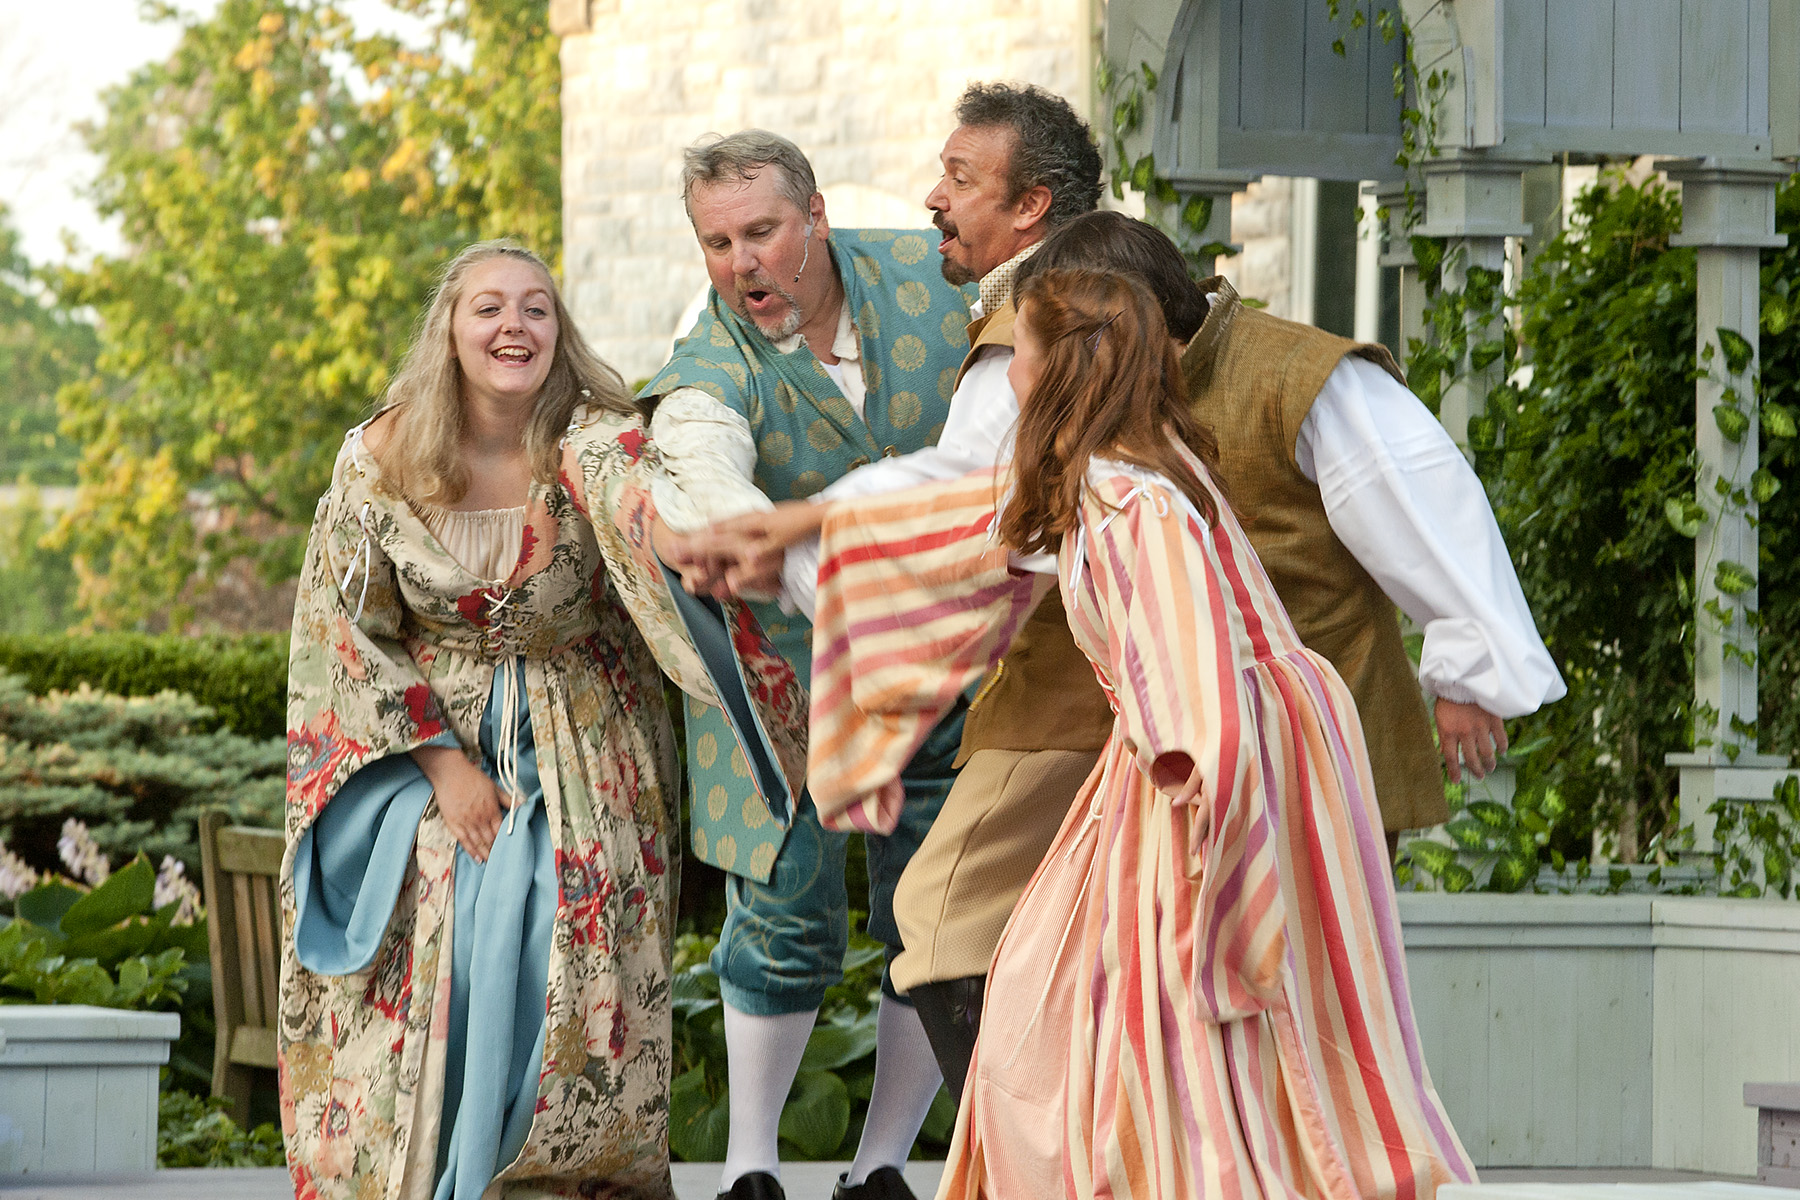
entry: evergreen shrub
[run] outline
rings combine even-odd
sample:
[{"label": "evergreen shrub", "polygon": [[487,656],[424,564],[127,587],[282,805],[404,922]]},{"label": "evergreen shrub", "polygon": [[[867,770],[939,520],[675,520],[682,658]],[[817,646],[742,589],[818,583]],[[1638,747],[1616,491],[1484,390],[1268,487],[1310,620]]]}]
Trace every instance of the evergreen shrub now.
[{"label": "evergreen shrub", "polygon": [[85,687],[73,692],[33,696],[20,676],[0,674],[0,839],[31,868],[54,871],[65,823],[74,818],[88,825],[101,854],[118,858],[143,852],[156,860],[171,855],[184,865],[190,878],[199,877],[197,819],[205,808],[222,808],[234,823],[280,828],[283,813],[286,754],[282,737],[249,738],[225,729],[209,729],[211,711],[187,697],[173,693],[133,698],[102,694]]},{"label": "evergreen shrub", "polygon": [[21,674],[30,692],[73,691],[83,685],[122,697],[154,696],[167,690],[184,693],[211,711],[195,719],[197,730],[228,729],[250,738],[285,735],[288,638],[284,633],[194,637],[119,632],[88,635],[0,635],[0,670]]}]

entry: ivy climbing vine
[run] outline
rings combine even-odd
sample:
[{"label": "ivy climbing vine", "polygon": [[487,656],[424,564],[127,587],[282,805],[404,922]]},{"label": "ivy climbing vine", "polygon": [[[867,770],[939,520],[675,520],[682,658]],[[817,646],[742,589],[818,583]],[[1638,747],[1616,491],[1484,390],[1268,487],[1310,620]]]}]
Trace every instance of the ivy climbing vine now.
[{"label": "ivy climbing vine", "polygon": [[1172,181],[1158,173],[1153,151],[1131,157],[1129,140],[1143,128],[1146,111],[1159,82],[1156,71],[1144,62],[1124,71],[1115,70],[1103,55],[1096,67],[1096,82],[1108,114],[1104,152],[1113,197],[1123,202],[1127,185],[1138,191],[1145,198],[1146,218],[1169,235],[1188,260],[1191,273],[1197,276],[1212,273],[1205,269],[1210,260],[1233,253],[1230,247],[1218,241],[1201,242],[1211,221],[1214,202],[1210,197],[1191,195],[1184,200]]}]

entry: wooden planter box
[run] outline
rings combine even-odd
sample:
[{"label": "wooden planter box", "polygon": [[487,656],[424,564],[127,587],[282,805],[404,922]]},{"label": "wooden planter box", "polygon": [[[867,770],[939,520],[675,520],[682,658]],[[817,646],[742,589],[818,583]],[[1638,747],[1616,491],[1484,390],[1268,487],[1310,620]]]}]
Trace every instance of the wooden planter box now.
[{"label": "wooden planter box", "polygon": [[1743,1104],[1746,1082],[1800,1078],[1800,903],[1671,897],[1441,895],[1413,893],[1399,896],[1412,996],[1428,1065],[1455,1126],[1478,1167],[1653,1167],[1751,1176],[1757,1172],[1757,1113]]},{"label": "wooden planter box", "polygon": [[0,1176],[47,1172],[120,1172],[153,1170],[156,1164],[159,1067],[168,1060],[170,1043],[178,1037],[180,1023],[177,1014],[134,1012],[86,1006],[0,1006]]}]

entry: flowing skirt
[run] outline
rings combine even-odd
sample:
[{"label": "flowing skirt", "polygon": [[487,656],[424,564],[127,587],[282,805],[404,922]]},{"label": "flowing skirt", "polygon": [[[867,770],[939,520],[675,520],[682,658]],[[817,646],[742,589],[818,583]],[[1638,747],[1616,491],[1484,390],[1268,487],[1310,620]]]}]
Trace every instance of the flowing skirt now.
[{"label": "flowing skirt", "polygon": [[1287,916],[1279,999],[1239,1020],[1205,1020],[1206,968],[1225,948],[1205,945],[1198,919],[1204,810],[1173,803],[1144,776],[1117,731],[1008,924],[990,976],[983,1024],[939,1198],[1092,1197],[1253,1200],[1265,1197],[1430,1198],[1439,1184],[1474,1177],[1426,1075],[1410,1011],[1390,878],[1357,718],[1345,691],[1303,655],[1287,655],[1243,669],[1275,823],[1278,886]]},{"label": "flowing skirt", "polygon": [[[522,692],[507,698],[498,671],[481,726],[482,769],[496,779],[495,754],[509,698],[518,735],[518,782],[524,798],[504,823],[485,864],[457,848],[442,1113],[436,1153],[434,1200],[476,1200],[525,1144],[535,1109],[544,1048],[547,978],[557,896],[554,848],[537,767],[528,706]],[[295,863],[296,951],[303,966],[321,975],[350,975],[368,968],[377,954],[409,869],[417,825],[433,792],[430,783],[408,754],[380,758],[351,776],[297,843]]]}]

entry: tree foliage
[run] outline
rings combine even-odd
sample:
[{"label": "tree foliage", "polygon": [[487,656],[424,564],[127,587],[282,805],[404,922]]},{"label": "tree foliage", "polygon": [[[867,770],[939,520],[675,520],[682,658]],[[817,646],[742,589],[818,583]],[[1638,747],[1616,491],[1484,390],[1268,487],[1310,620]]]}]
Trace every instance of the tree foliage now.
[{"label": "tree foliage", "polygon": [[[1654,838],[1669,833],[1677,788],[1665,754],[1691,749],[1694,594],[1693,530],[1681,502],[1695,495],[1695,253],[1668,243],[1680,225],[1679,196],[1652,180],[1638,186],[1605,174],[1576,200],[1567,228],[1535,258],[1520,288],[1521,340],[1531,353],[1530,382],[1498,388],[1469,434],[1539,627],[1569,682],[1570,696],[1522,722],[1515,740],[1550,739],[1526,769],[1525,785],[1555,786],[1571,805],[1558,850],[1577,856],[1596,825],[1616,855],[1631,861],[1654,850]],[[1779,486],[1761,504],[1763,748],[1800,750],[1795,702],[1800,660],[1792,644],[1800,616],[1793,439],[1764,437],[1761,466]],[[1787,397],[1800,387],[1800,324],[1790,321],[1787,295],[1800,280],[1800,256],[1785,250],[1765,257],[1762,382],[1765,400]],[[1800,233],[1800,191],[1791,185],[1780,194],[1780,224],[1791,237]]]},{"label": "tree foliage", "polygon": [[72,442],[58,436],[57,393],[66,384],[91,375],[99,344],[93,325],[77,319],[42,288],[20,249],[20,238],[4,206],[0,204],[0,483],[9,483],[23,476],[38,484],[72,484],[77,453]]},{"label": "tree foliage", "polygon": [[120,397],[89,380],[63,389],[64,431],[82,446],[80,497],[63,530],[86,564],[81,603],[103,623],[154,621],[233,560],[252,555],[271,581],[293,577],[309,519],[345,429],[364,416],[387,382],[442,262],[474,238],[515,234],[555,262],[559,255],[559,68],[543,0],[400,0],[424,24],[424,45],[361,31],[324,0],[225,0],[205,20],[161,10],[183,30],[176,52],[107,95],[107,117],[90,135],[102,163],[96,195],[102,212],[121,221],[127,252],[60,275],[62,297],[100,314],[102,370],[129,384]]}]

